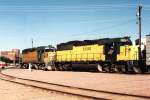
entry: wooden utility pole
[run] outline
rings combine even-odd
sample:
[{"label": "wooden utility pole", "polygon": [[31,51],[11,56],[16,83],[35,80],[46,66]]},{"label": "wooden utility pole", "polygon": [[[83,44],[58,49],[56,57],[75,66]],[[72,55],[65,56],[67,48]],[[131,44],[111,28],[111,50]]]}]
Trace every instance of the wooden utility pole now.
[{"label": "wooden utility pole", "polygon": [[138,29],[139,33],[138,31],[139,35],[139,58],[141,58],[141,44],[142,46],[141,41],[141,18],[142,6],[140,4],[138,7],[137,18],[138,16],[138,27],[139,31]]},{"label": "wooden utility pole", "polygon": [[33,37],[31,41],[32,43],[32,49],[33,47]]}]

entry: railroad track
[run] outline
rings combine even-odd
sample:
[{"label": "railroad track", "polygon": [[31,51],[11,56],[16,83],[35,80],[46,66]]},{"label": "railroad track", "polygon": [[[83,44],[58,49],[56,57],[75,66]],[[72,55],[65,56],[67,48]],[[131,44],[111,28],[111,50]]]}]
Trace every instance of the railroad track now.
[{"label": "railroad track", "polygon": [[58,84],[45,82],[36,80],[28,79],[21,78],[12,76],[11,75],[7,75],[2,73],[0,73],[0,79],[3,80],[19,84],[27,86],[29,86],[45,90],[50,91],[54,91],[59,93],[66,94],[74,96],[82,97],[96,100],[101,100],[120,99],[124,100],[129,99],[134,99],[138,100],[145,99],[149,100],[150,98],[150,97],[146,96],[133,95],[131,94],[119,93],[104,91],[89,89],[82,88],[69,86]]}]

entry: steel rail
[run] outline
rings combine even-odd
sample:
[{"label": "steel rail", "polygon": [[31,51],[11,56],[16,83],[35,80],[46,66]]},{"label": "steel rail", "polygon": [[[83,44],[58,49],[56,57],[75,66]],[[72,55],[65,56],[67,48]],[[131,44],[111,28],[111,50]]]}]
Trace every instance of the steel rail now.
[{"label": "steel rail", "polygon": [[[108,99],[107,99],[99,97],[90,96],[82,94],[68,92],[60,90],[53,89],[47,88],[41,86],[29,84],[22,82],[13,81],[16,79],[20,79],[12,76],[6,75],[0,73],[0,74],[4,76],[5,77],[1,77],[0,75],[0,79],[5,81],[18,84],[22,85],[36,88],[48,91],[53,91],[57,93],[60,93],[69,95],[79,97],[81,97],[94,100],[110,100]],[[26,80],[28,79],[23,79]],[[27,80],[30,81],[32,80]],[[33,81],[36,82],[38,81]]]},{"label": "steel rail", "polygon": [[[31,82],[33,82],[37,84],[38,82],[38,84],[49,85],[57,87],[59,87],[72,90],[80,90],[84,92],[84,91],[97,93],[102,94],[106,94],[107,96],[107,94],[111,95],[120,96],[125,96],[130,97],[141,98],[150,99],[150,97],[148,96],[144,96],[131,94],[123,93],[119,93],[107,91],[99,90],[90,89],[77,87],[69,86],[59,84],[46,82],[36,80],[28,79],[27,79],[16,77],[9,75],[7,75],[2,73],[0,74],[6,77],[4,78],[0,78],[3,80],[16,83],[20,84],[34,87],[39,88],[46,90],[48,90],[62,93],[67,94],[74,95],[82,97],[90,98],[95,99],[102,99],[106,100],[108,99],[101,98],[98,96],[92,96],[84,94],[72,93],[67,91],[67,92],[65,91],[54,89],[47,88],[36,85],[27,84],[23,82],[21,82],[13,81],[13,79],[21,80]],[[11,79],[9,79],[5,78],[7,77]]]}]

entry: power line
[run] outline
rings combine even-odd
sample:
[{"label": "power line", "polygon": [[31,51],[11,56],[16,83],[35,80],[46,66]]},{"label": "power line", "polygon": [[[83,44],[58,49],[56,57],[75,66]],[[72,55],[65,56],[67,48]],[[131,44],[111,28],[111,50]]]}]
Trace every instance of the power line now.
[{"label": "power line", "polygon": [[[63,12],[70,12],[68,13],[73,12],[89,12],[104,11],[115,11],[113,10],[117,11],[115,10],[125,9],[136,8],[136,4],[123,4],[119,5],[115,4],[107,4],[99,5],[101,4],[97,5],[99,4],[95,5],[81,5],[77,6],[79,5],[72,6],[66,5],[68,6],[0,6],[0,13],[11,13],[11,12],[15,14],[16,13],[41,13],[56,12],[54,13],[60,12],[58,13]],[[148,9],[149,11],[150,5],[144,5],[144,7],[147,11]]]},{"label": "power line", "polygon": [[67,11],[80,10],[86,10],[95,9],[93,10],[98,9],[96,10],[100,9],[99,10],[103,9],[104,11],[104,9],[119,8],[128,8],[137,7],[134,5],[91,5],[87,6],[1,6],[0,9],[1,11],[5,11],[10,10],[10,11],[15,10],[15,11],[20,10],[26,10],[26,11],[30,10],[34,11],[35,10],[45,10],[54,11],[52,10],[57,11],[59,10],[60,11],[65,11],[69,10]]},{"label": "power line", "polygon": [[96,33],[94,32],[99,31],[108,30],[114,28],[123,27],[123,26],[128,24],[132,22],[135,22],[136,19],[134,18],[135,19],[131,19],[121,23],[110,26],[102,28],[100,28],[87,32],[80,33],[71,35],[71,36],[75,36],[79,35],[77,36],[83,35],[96,34],[100,34],[98,32]]}]

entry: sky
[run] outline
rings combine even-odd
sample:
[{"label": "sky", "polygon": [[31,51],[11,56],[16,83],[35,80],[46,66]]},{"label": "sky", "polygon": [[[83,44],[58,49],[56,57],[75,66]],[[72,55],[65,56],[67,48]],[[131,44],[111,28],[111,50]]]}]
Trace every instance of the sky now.
[{"label": "sky", "polygon": [[[73,40],[97,39],[102,38],[108,38],[117,37],[130,36],[132,40],[136,39],[138,36],[138,29],[136,13],[138,4],[139,4],[139,0],[0,0],[0,50],[10,50],[14,48],[23,49],[32,47],[32,38],[34,47],[46,45],[52,45],[56,46],[59,43],[65,42]],[[149,27],[150,21],[150,0],[141,0],[140,3],[143,6],[142,11],[142,36],[144,39],[146,35],[150,33]]]}]

